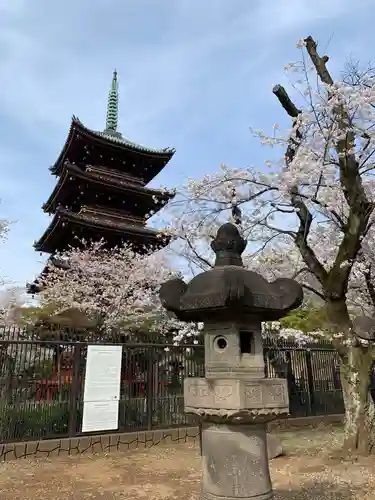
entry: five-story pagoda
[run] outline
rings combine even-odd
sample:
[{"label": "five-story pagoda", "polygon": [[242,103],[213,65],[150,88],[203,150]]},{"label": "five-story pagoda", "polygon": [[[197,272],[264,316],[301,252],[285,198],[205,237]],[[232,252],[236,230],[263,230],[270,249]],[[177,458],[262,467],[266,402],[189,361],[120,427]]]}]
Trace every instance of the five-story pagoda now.
[{"label": "five-story pagoda", "polygon": [[[106,126],[104,131],[96,131],[86,128],[79,119],[73,116],[69,133],[64,146],[56,162],[50,169],[51,173],[58,177],[58,181],[52,193],[42,208],[47,214],[53,214],[53,219],[42,236],[34,245],[37,251],[51,254],[52,259],[55,252],[65,250],[71,246],[76,246],[81,241],[97,241],[103,239],[109,248],[129,242],[140,252],[144,248],[160,247],[166,241],[161,239],[156,231],[146,226],[147,215],[150,211],[157,212],[173,196],[169,193],[145,187],[165,166],[173,156],[175,150],[168,148],[158,150],[144,147],[127,140],[117,129],[118,117],[118,83],[116,70],[113,76],[107,107]],[[30,294],[39,291],[36,282],[28,286]]]}]

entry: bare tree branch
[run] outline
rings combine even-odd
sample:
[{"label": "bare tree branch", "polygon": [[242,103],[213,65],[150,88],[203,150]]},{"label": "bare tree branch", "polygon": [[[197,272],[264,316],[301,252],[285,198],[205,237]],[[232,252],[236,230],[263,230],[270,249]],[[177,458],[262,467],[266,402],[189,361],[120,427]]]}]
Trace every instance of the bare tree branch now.
[{"label": "bare tree branch", "polygon": [[305,39],[306,47],[307,51],[315,67],[316,71],[322,82],[328,85],[333,85],[333,80],[331,76],[326,67],[326,63],[327,63],[329,59],[326,55],[322,57],[319,56],[317,52],[317,44],[311,36],[309,36]]},{"label": "bare tree branch", "polygon": [[[299,194],[297,185],[291,191],[291,202],[295,209],[300,222],[298,231],[295,235],[295,242],[300,251],[302,257],[312,273],[313,273],[322,285],[328,276],[326,271],[317,258],[314,252],[307,242],[307,238],[312,221],[312,215],[305,204],[302,200]],[[292,102],[284,88],[277,85],[274,89],[274,93],[278,98],[280,102],[289,115],[293,117],[293,124],[294,134],[292,133],[290,138],[285,157],[287,165],[292,162],[296,154],[302,136],[298,126],[298,108]]]},{"label": "bare tree branch", "polygon": [[289,116],[296,119],[301,112],[295,105],[291,100],[289,96],[284,87],[278,84],[274,86],[272,91],[278,99],[280,103]]},{"label": "bare tree branch", "polygon": [[314,288],[311,286],[304,283],[300,285],[305,289],[313,293],[318,297],[324,301],[325,299],[323,293],[319,292]]},{"label": "bare tree branch", "polygon": [[[335,111],[338,124],[344,134],[344,138],[338,141],[336,148],[339,160],[340,180],[344,195],[349,207],[349,214],[344,229],[344,236],[339,247],[334,264],[331,269],[327,278],[327,285],[333,300],[345,295],[352,265],[361,247],[360,238],[366,229],[371,214],[374,208],[366,196],[354,151],[355,137],[351,127],[350,119],[343,105],[338,105]],[[307,51],[319,77],[324,84],[333,85],[333,80],[326,66],[328,60],[327,56],[320,57],[317,51],[317,44],[310,35],[305,40]]]}]

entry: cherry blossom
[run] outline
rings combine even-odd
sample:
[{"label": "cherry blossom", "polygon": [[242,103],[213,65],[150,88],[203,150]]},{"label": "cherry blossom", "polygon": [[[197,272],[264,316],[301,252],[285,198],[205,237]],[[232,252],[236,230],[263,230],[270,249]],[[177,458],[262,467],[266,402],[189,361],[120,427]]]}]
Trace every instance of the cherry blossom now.
[{"label": "cherry blossom", "polygon": [[286,66],[294,90],[293,101],[282,86],[276,85],[272,91],[292,121],[289,131],[274,125],[270,134],[251,129],[253,137],[272,150],[264,165],[244,167],[222,166],[215,172],[198,179],[191,179],[179,189],[175,199],[171,204],[166,228],[175,239],[173,244],[176,252],[190,263],[192,272],[211,267],[213,256],[208,246],[220,224],[234,218],[233,206],[242,211],[240,228],[248,243],[245,263],[270,279],[280,274],[300,280],[308,291],[323,302],[327,311],[327,332],[314,332],[314,336],[328,334],[336,347],[341,359],[341,376],[346,412],[346,445],[348,449],[373,450],[375,432],[365,432],[359,422],[366,422],[366,429],[375,429],[375,408],[369,395],[369,375],[373,361],[373,343],[360,340],[353,327],[352,317],[359,312],[374,315],[375,299],[372,274],[374,241],[375,73],[371,68],[362,72],[352,67],[348,75],[334,80],[328,68],[328,56],[320,56],[316,42],[310,36],[297,44],[302,60]]},{"label": "cherry blossom", "polygon": [[103,241],[95,243],[82,243],[81,248],[72,248],[64,252],[57,253],[47,266],[47,271],[42,278],[41,300],[51,304],[56,304],[56,312],[70,308],[79,309],[90,317],[96,318],[103,329],[107,331],[121,329],[124,333],[145,324],[151,332],[165,334],[173,332],[177,338],[187,335],[194,335],[195,325],[185,324],[168,315],[162,307],[158,295],[160,285],[177,274],[168,266],[165,253],[161,251],[153,253],[149,252],[142,255],[135,253],[129,245],[110,250],[106,249]]}]

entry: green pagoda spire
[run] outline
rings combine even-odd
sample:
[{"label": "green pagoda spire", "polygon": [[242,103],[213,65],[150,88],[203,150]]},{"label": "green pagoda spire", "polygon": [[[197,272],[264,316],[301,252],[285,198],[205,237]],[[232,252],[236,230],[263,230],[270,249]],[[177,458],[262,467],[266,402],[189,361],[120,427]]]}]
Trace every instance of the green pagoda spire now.
[{"label": "green pagoda spire", "polygon": [[118,117],[118,103],[119,99],[118,88],[117,71],[114,69],[111,87],[109,92],[108,99],[106,119],[106,124],[105,133],[121,137],[121,134],[117,131]]}]

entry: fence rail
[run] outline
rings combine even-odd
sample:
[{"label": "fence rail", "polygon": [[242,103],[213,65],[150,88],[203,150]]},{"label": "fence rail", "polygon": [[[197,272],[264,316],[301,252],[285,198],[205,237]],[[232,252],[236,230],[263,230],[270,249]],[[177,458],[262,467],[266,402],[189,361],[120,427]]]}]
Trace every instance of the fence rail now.
[{"label": "fence rail", "polygon": [[[126,340],[124,335],[115,334],[111,337],[84,333],[61,331],[47,332],[25,329],[0,329],[0,442],[6,442],[78,436],[82,434],[83,392],[86,366],[87,346],[91,344],[123,344],[118,432],[122,432],[190,425],[196,425],[196,419],[183,413],[183,378],[193,376],[204,376],[204,348],[201,342],[175,346],[169,338],[148,337],[147,342],[138,339]],[[264,344],[264,354],[267,377],[285,377],[288,382],[291,417],[339,413],[343,411],[343,403],[336,351],[328,344],[310,344],[302,347],[280,339],[266,338]]]}]

